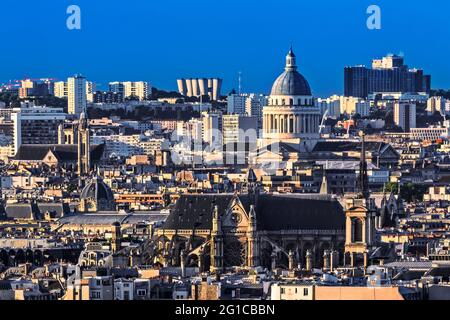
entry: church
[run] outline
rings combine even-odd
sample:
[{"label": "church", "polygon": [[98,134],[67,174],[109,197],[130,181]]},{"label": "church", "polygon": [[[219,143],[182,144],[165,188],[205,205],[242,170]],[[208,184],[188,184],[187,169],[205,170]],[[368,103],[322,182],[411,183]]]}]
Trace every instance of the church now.
[{"label": "church", "polygon": [[343,259],[343,254],[339,256],[338,252],[344,253],[346,220],[344,210],[339,201],[327,195],[278,195],[260,194],[253,170],[250,169],[247,177],[248,191],[240,194],[218,194],[182,195],[161,229],[157,230],[155,239],[156,249],[155,261],[167,266],[197,266],[203,271],[221,272],[231,267],[251,267],[262,266],[272,269],[277,268],[324,267],[333,256],[335,266]]}]

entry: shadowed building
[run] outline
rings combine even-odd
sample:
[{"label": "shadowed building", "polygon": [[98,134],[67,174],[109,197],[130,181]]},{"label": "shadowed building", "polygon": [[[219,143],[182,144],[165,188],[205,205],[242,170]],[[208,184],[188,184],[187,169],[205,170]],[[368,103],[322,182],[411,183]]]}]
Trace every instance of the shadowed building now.
[{"label": "shadowed building", "polygon": [[[78,145],[51,145],[43,144],[41,145],[21,145],[15,157],[10,162],[14,164],[33,164],[40,165],[45,164],[51,167],[62,167],[74,171],[78,164]],[[101,145],[89,146],[90,152],[90,157],[92,164],[97,164],[102,160],[105,148],[104,144]]]},{"label": "shadowed building", "polygon": [[322,266],[322,259],[325,252],[335,250],[343,254],[345,239],[345,217],[343,209],[338,201],[328,196],[314,195],[283,196],[279,195],[259,195],[250,185],[248,194],[182,195],[161,229],[157,231],[155,240],[157,248],[156,260],[162,264],[180,266],[182,261],[185,266],[199,266],[201,270],[210,270],[220,272],[224,269],[237,266],[246,267],[264,266],[271,268],[307,265],[307,252],[310,256],[310,266]]}]

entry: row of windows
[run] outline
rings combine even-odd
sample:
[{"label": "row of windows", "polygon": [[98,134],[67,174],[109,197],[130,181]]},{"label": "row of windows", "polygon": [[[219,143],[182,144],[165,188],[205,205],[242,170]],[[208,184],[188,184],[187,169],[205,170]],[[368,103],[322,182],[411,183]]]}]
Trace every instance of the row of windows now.
[{"label": "row of windows", "polygon": [[303,98],[305,99],[299,98],[294,100],[293,98],[288,98],[290,99],[284,98],[274,98],[270,100],[270,104],[274,106],[278,106],[278,105],[282,106],[289,105],[287,106],[300,105],[313,105],[313,99],[311,98]]}]

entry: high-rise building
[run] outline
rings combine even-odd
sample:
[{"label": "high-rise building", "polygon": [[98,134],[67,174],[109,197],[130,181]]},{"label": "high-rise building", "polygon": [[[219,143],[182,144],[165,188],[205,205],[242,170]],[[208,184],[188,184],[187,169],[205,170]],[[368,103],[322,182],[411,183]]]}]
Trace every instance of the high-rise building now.
[{"label": "high-rise building", "polygon": [[22,144],[58,144],[58,129],[60,124],[63,124],[67,116],[67,114],[63,112],[63,108],[53,108],[38,106],[31,106],[33,107],[17,108],[13,109],[11,116],[13,124],[14,155]]},{"label": "high-rise building", "polygon": [[87,82],[85,77],[79,76],[76,76],[68,78],[68,85],[67,83],[68,91],[68,113],[79,116],[84,112],[86,112],[87,102]]},{"label": "high-rise building", "polygon": [[342,114],[351,115],[358,114],[363,117],[368,116],[370,112],[370,102],[364,99],[354,97],[350,97],[334,95],[326,99],[318,99],[316,103],[323,110],[322,114],[328,108],[328,116],[335,118]]},{"label": "high-rise building", "polygon": [[433,114],[437,112],[439,112],[442,114],[446,114],[446,108],[447,100],[443,97],[437,96],[433,96],[428,99],[427,104],[427,109],[426,109],[429,114]]},{"label": "high-rise building", "polygon": [[178,79],[177,82],[179,93],[183,95],[183,96],[192,97],[209,96],[210,100],[216,101],[220,100],[221,96],[222,79],[216,78],[209,78],[211,79],[203,78],[192,78],[190,79]]},{"label": "high-rise building", "polygon": [[230,114],[239,114],[243,115],[246,114],[246,99],[247,99],[246,95],[238,94],[232,94],[228,96],[227,101],[227,113]]},{"label": "high-rise building", "polygon": [[109,84],[109,92],[118,93],[122,94],[122,96],[124,96],[125,90],[124,91],[124,86],[122,82],[112,82],[110,83]]},{"label": "high-rise building", "polygon": [[373,60],[371,69],[367,68],[363,66],[345,67],[344,72],[344,95],[354,97],[367,98],[369,94],[380,93],[429,93],[431,88],[431,76],[424,74],[423,70],[417,69],[410,69],[404,63],[403,57],[393,55],[389,55],[381,59],[377,59]]},{"label": "high-rise building", "polygon": [[123,83],[124,87],[124,96],[125,98],[132,97],[137,97],[140,101],[145,100],[148,98],[149,92],[149,87],[147,82],[143,82],[141,81],[139,82],[125,82]]},{"label": "high-rise building", "polygon": [[94,100],[94,94],[96,91],[96,85],[94,82],[88,81],[86,83],[86,96],[87,102],[92,103]]},{"label": "high-rise building", "polygon": [[35,96],[45,96],[49,94],[51,94],[53,85],[52,85],[51,81],[45,80],[45,79],[37,81],[29,79],[26,79],[21,81],[21,86],[19,89],[19,97],[21,98],[25,98]]},{"label": "high-rise building", "polygon": [[245,115],[234,114],[230,115],[223,115],[222,122],[222,127],[223,143],[224,145],[232,143],[256,143],[257,137],[258,119],[259,118]]},{"label": "high-rise building", "polygon": [[135,82],[128,81],[126,82],[113,82],[109,83],[109,92],[120,93],[125,98],[130,98],[132,97],[137,98],[141,101],[146,100],[150,94],[148,82],[141,81]]},{"label": "high-rise building", "polygon": [[258,132],[262,128],[263,108],[268,105],[268,97],[264,95],[260,94],[249,94],[247,97],[245,104],[245,108],[246,112],[247,115],[256,117],[258,120]]},{"label": "high-rise building", "polygon": [[217,147],[222,146],[223,141],[221,131],[222,133],[222,114],[218,112],[202,112],[203,132],[203,141],[212,147],[216,148]]},{"label": "high-rise building", "polygon": [[414,103],[402,101],[397,101],[394,105],[394,121],[396,125],[400,127],[406,132],[410,132],[410,128],[416,128],[416,104]]},{"label": "high-rise building", "polygon": [[67,98],[68,96],[68,89],[67,82],[61,81],[59,81],[54,83],[54,96],[60,98]]},{"label": "high-rise building", "polygon": [[93,103],[121,103],[124,101],[123,97],[123,93],[115,92],[104,92],[98,91],[93,94]]}]

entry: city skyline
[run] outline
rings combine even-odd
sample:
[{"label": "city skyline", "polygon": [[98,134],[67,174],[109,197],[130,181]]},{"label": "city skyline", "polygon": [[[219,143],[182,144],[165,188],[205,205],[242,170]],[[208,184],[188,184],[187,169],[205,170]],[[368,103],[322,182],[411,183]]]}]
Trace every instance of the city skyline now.
[{"label": "city skyline", "polygon": [[[4,66],[0,82],[24,78],[55,77],[61,79],[79,73],[96,82],[101,89],[106,89],[108,82],[132,79],[149,81],[156,88],[177,91],[176,78],[219,77],[224,79],[224,94],[238,87],[238,72],[242,71],[242,87],[244,92],[256,92],[268,94],[287,49],[292,44],[298,56],[299,69],[309,80],[315,97],[343,93],[343,68],[349,65],[370,64],[371,59],[391,53],[403,53],[408,66],[420,68],[433,76],[432,88],[450,88],[450,83],[444,79],[450,70],[445,58],[450,52],[450,47],[438,39],[445,37],[445,10],[436,10],[449,5],[443,1],[437,1],[437,6],[424,8],[404,5],[405,1],[398,1],[394,4],[386,1],[377,1],[382,9],[382,30],[368,30],[366,25],[368,1],[346,1],[340,4],[324,1],[320,4],[297,3],[293,1],[274,2],[265,0],[262,6],[253,9],[251,15],[244,14],[249,4],[228,3],[209,6],[203,1],[187,4],[177,1],[154,4],[141,1],[125,7],[118,1],[109,1],[107,5],[80,0],[76,2],[81,8],[81,30],[69,30],[65,27],[67,0],[57,4],[35,4],[26,0],[27,5],[19,9],[18,4],[8,4],[8,10],[1,10],[0,17],[4,23],[0,33],[5,36],[13,32],[40,31],[41,36],[25,41],[11,39],[1,56],[10,63]],[[277,20],[261,18],[269,13],[275,17],[283,15],[287,17],[282,24],[270,23]],[[208,24],[204,18],[221,12],[214,23]],[[427,46],[418,46],[416,40],[421,38],[428,39]],[[399,13],[412,18],[398,23]],[[19,11],[22,17],[18,25],[14,19]],[[123,37],[123,45],[116,45],[119,37]],[[229,10],[238,5],[243,10]],[[175,4],[180,10],[170,10]],[[262,29],[255,34],[256,27]],[[210,40],[215,36],[217,41]]]}]

